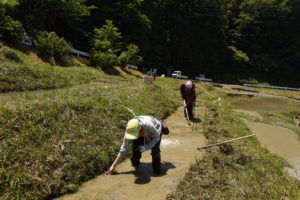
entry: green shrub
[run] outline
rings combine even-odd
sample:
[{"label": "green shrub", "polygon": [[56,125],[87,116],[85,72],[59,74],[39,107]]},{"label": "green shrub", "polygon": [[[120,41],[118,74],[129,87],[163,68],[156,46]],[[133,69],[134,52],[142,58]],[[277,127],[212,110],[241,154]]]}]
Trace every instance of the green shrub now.
[{"label": "green shrub", "polygon": [[236,47],[232,46],[228,46],[228,49],[231,54],[233,61],[240,64],[244,64],[249,63],[250,60],[248,56],[245,52],[242,51],[237,49]]},{"label": "green shrub", "polygon": [[122,52],[122,53],[118,58],[120,66],[124,67],[128,64],[136,65],[142,62],[142,57],[138,55],[139,51],[139,47],[137,45],[133,44],[129,44],[127,47],[127,51]]},{"label": "green shrub", "polygon": [[61,38],[54,32],[39,31],[37,34],[36,40],[34,42],[37,48],[38,52],[40,56],[47,59],[54,58],[55,60],[59,60],[65,55],[70,52],[71,48],[72,48],[71,44],[62,38]]},{"label": "green shrub", "polygon": [[24,36],[25,35],[25,31],[20,21],[15,20],[8,16],[1,16],[0,23],[0,33],[2,33],[4,38],[9,41],[16,41],[21,40]]},{"label": "green shrub", "polygon": [[117,64],[118,59],[116,55],[112,53],[108,52],[96,52],[92,54],[91,61],[93,65],[96,65],[102,67],[111,67]]}]

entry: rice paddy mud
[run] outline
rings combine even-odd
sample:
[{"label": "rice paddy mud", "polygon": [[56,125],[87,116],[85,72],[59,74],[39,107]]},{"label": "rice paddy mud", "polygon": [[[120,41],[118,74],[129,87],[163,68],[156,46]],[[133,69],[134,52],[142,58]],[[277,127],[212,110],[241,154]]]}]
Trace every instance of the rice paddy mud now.
[{"label": "rice paddy mud", "polygon": [[201,107],[196,107],[196,116],[200,118],[194,120],[198,123],[193,127],[188,125],[183,115],[183,109],[181,106],[177,111],[165,120],[170,129],[170,134],[166,136],[164,135],[161,142],[162,168],[163,174],[160,176],[155,176],[152,172],[150,151],[142,154],[141,165],[136,172],[131,165],[129,159],[126,160],[117,167],[118,174],[114,175],[107,175],[103,174],[90,181],[83,184],[77,193],[63,196],[56,200],[105,200],[109,199],[114,200],[134,200],[141,199],[154,200],[165,199],[168,193],[172,192],[188,170],[191,163],[201,156],[201,152],[195,150],[196,148],[205,144],[205,139],[201,132],[201,119],[203,120],[205,113],[205,108]]},{"label": "rice paddy mud", "polygon": [[[271,152],[278,155],[286,160],[290,165],[290,167],[286,167],[286,169],[290,175],[294,177],[300,181],[300,144],[299,135],[291,129],[285,127],[272,124],[272,121],[267,121],[267,123],[259,122],[243,118],[243,120],[250,130],[256,135],[257,139],[261,142],[262,146],[264,146]],[[291,102],[281,99],[277,98],[261,97],[257,98],[253,97],[240,97],[232,102],[235,108],[235,111],[248,115],[257,119],[260,121],[263,121],[263,116],[259,113],[270,112],[291,112],[297,110],[300,112],[300,104],[295,102]]]},{"label": "rice paddy mud", "polygon": [[296,178],[300,181],[300,142],[296,133],[289,129],[282,127],[268,124],[264,123],[250,121],[248,120],[244,120],[246,124],[250,129],[256,136],[263,146],[270,150],[269,151],[278,155],[286,160],[291,166],[291,168],[285,168],[288,170],[289,174]]}]

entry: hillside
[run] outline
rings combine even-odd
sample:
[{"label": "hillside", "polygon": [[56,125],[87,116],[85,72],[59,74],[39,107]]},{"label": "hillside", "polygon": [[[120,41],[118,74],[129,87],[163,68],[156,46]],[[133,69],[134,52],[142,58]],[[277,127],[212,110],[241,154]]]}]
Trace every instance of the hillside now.
[{"label": "hillside", "polygon": [[[134,110],[136,114],[147,114],[164,119],[176,110],[181,104],[179,93],[179,85],[182,81],[159,77],[153,85],[144,85],[139,72],[133,72],[119,71],[122,76],[108,75],[97,69],[86,67],[67,67],[53,66],[43,63],[37,64],[26,54],[1,45],[1,91],[6,93],[0,93],[0,190],[0,200],[50,199],[68,192],[76,192],[82,183],[104,172],[114,159],[121,143],[126,123],[132,116],[127,107]],[[262,147],[256,139],[250,139],[235,145],[226,145],[214,150],[205,152],[204,157],[200,160],[196,160],[174,193],[169,195],[167,199],[228,199],[232,198],[241,199],[278,199],[285,197],[292,199],[299,199],[299,185],[282,170],[286,163]],[[226,94],[218,90],[210,84],[197,83],[198,103],[208,108],[205,118],[201,121],[204,134],[210,143],[247,134],[250,132],[231,110]],[[19,60],[8,58],[4,52],[16,55]],[[216,99],[222,98],[221,104]]]}]

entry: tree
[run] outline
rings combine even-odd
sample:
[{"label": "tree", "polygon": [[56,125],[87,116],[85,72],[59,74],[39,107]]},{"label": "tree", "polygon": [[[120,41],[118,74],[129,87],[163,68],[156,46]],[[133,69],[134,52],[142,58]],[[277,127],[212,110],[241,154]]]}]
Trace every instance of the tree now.
[{"label": "tree", "polygon": [[85,4],[87,0],[41,0],[37,1],[27,0],[19,0],[19,4],[15,8],[14,16],[23,23],[25,29],[31,36],[35,35],[36,31],[43,30],[50,32],[55,32],[60,35],[73,42],[77,42],[81,40],[80,37],[82,38],[85,32],[82,28],[81,24],[84,18],[90,14],[90,10],[94,8],[93,6],[88,6]]},{"label": "tree", "polygon": [[169,33],[168,46],[170,54],[170,65],[183,70],[190,75],[201,72],[210,72],[215,71],[219,72],[219,68],[224,64],[226,48],[224,30],[224,22],[225,22],[221,5],[223,1],[217,0],[189,0],[185,1],[173,0],[166,0],[164,7],[164,11],[166,19],[166,27]]},{"label": "tree", "polygon": [[117,55],[116,55],[121,49],[122,44],[121,39],[121,34],[118,30],[118,28],[114,26],[112,20],[106,20],[106,23],[101,29],[95,28],[93,37],[91,42],[92,48],[91,57],[91,61],[94,65],[98,65],[102,67],[110,67],[116,64],[117,62]]},{"label": "tree", "polygon": [[25,30],[24,30],[21,22],[13,19],[13,18],[7,15],[7,11],[9,11],[13,9],[17,4],[18,2],[15,0],[1,0],[0,3],[0,32],[6,40],[11,41],[21,40],[24,36],[25,34]]},{"label": "tree", "polygon": [[[235,15],[230,16],[231,22],[228,26],[229,41],[229,46],[232,45],[239,49],[247,54],[254,69],[263,72],[278,71],[279,69],[288,68],[288,63],[285,59],[292,53],[289,49],[295,36],[291,37],[290,28],[295,26],[289,23],[291,16],[291,7],[288,0],[280,0],[276,1],[270,0],[247,0],[243,1],[237,0],[231,0],[230,3],[238,7],[238,12],[231,12]],[[231,10],[236,9],[237,8],[231,8]]]},{"label": "tree", "polygon": [[129,44],[127,47],[127,51],[122,52],[118,59],[119,59],[119,63],[123,68],[128,64],[136,65],[142,62],[142,57],[138,55],[139,51],[139,50],[138,46],[133,44]]}]

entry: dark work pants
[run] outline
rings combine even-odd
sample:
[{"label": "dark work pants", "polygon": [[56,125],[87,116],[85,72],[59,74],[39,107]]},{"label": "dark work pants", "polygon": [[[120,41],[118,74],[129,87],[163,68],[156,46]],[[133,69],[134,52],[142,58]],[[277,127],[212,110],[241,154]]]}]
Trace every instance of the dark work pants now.
[{"label": "dark work pants", "polygon": [[[193,120],[194,119],[193,106],[194,108],[193,104],[188,104],[187,106],[187,110],[189,118],[189,120]],[[186,111],[184,108],[184,116],[187,117],[186,115]]]},{"label": "dark work pants", "polygon": [[[133,141],[132,148],[132,155],[131,160],[132,166],[136,167],[140,165],[140,161],[141,155],[142,154],[139,150],[139,146],[144,145],[144,137],[139,137],[138,139]],[[161,162],[160,149],[161,135],[158,143],[151,149],[152,161],[152,165],[154,173],[159,174],[161,169]]]}]

